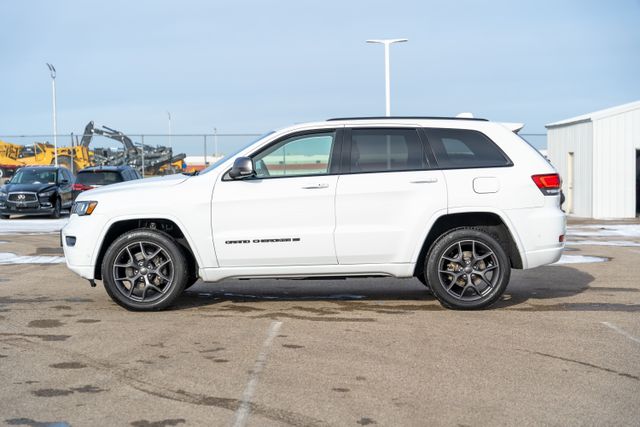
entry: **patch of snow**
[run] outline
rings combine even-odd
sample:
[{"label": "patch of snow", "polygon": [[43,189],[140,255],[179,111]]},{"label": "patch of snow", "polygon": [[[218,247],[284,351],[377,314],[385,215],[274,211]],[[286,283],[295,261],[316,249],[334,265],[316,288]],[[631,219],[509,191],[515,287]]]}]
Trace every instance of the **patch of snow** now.
[{"label": "patch of snow", "polygon": [[636,237],[640,238],[640,224],[620,224],[616,225],[600,224],[594,225],[568,226],[568,236],[593,237],[626,237],[631,238]]},{"label": "patch of snow", "polygon": [[575,255],[562,255],[559,261],[551,265],[569,264],[590,263],[605,262],[609,260],[605,259],[607,258],[591,256]]},{"label": "patch of snow", "polygon": [[68,221],[68,218],[62,218],[60,219],[10,219],[0,220],[0,235],[5,234],[32,234],[55,233],[59,232],[64,227]]},{"label": "patch of snow", "polygon": [[587,240],[581,240],[579,241],[568,241],[566,245],[583,245],[606,246],[611,246],[634,247],[640,247],[640,242],[631,241],[613,240],[609,241],[603,240],[605,241]]},{"label": "patch of snow", "polygon": [[62,256],[23,256],[17,255],[13,253],[4,252],[0,252],[0,265],[23,264],[51,264],[64,263],[66,259]]}]

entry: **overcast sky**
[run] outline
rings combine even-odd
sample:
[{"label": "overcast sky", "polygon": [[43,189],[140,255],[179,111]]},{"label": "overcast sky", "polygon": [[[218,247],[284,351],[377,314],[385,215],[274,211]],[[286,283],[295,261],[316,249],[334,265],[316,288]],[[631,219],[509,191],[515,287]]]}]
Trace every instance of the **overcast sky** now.
[{"label": "overcast sky", "polygon": [[640,0],[583,1],[311,1],[112,1],[1,1],[0,134],[51,134],[51,87],[46,62],[54,63],[58,71],[58,133],[80,132],[89,119],[131,133],[167,133],[167,111],[171,111],[174,133],[229,132],[261,132],[293,123],[325,119],[332,116],[379,115],[384,113],[383,47],[364,43],[367,38],[406,37],[411,41],[392,47],[392,112],[396,115],[454,115],[465,110],[496,121],[526,122],[525,132],[545,132],[544,123],[640,99]]}]

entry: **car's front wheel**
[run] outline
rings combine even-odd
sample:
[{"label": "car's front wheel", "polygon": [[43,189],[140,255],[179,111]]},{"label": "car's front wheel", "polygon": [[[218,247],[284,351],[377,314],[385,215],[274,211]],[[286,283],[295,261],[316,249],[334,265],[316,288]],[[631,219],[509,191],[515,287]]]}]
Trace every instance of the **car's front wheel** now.
[{"label": "car's front wheel", "polygon": [[179,245],[169,236],[160,232],[144,229],[138,229],[126,233],[114,241],[106,251],[102,265],[102,276],[106,291],[115,302],[129,310],[140,311],[159,310],[168,307],[181,294],[185,287],[187,279],[186,261]]},{"label": "car's front wheel", "polygon": [[51,218],[55,219],[59,219],[61,216],[61,211],[62,207],[61,206],[61,202],[60,198],[56,198],[54,204],[54,209],[52,213],[51,214]]},{"label": "car's front wheel", "polygon": [[439,238],[432,247],[427,257],[425,268],[425,272],[427,280],[433,293],[444,306],[456,309],[479,309],[487,307],[497,301],[504,292],[510,279],[510,262],[504,249],[497,239],[484,231],[471,228],[461,228],[450,231]]}]

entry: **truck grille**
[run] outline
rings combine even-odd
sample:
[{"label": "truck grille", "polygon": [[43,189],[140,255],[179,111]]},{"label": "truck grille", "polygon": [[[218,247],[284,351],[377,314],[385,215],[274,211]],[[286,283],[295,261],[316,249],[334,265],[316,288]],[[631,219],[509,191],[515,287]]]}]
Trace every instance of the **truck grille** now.
[{"label": "truck grille", "polygon": [[37,195],[34,193],[16,192],[14,193],[9,193],[8,196],[8,200],[14,202],[30,202],[37,201]]}]

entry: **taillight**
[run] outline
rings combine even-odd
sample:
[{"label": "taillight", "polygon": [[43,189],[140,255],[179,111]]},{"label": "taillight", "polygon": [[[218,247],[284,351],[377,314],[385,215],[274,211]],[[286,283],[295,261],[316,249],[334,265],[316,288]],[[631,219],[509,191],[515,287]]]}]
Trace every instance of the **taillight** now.
[{"label": "taillight", "polygon": [[88,185],[80,184],[75,183],[75,184],[72,185],[72,190],[77,191],[84,191],[92,189],[94,187]]},{"label": "taillight", "polygon": [[560,193],[561,182],[559,174],[543,174],[539,175],[533,175],[532,178],[534,182],[544,195],[556,195]]}]

